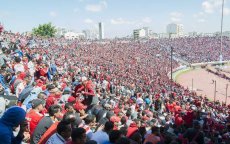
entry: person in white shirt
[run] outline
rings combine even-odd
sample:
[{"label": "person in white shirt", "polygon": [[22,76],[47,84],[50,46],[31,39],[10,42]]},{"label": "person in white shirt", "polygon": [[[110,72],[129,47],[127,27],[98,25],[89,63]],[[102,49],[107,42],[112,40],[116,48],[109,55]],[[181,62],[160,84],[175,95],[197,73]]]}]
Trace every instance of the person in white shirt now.
[{"label": "person in white shirt", "polygon": [[54,134],[47,140],[46,144],[65,144],[69,139],[71,135],[72,130],[71,127],[70,123],[69,123],[65,121],[61,121],[57,126],[57,132]]},{"label": "person in white shirt", "polygon": [[33,61],[29,61],[28,65],[29,71],[31,76],[33,76],[35,72],[35,64],[34,66],[35,59],[31,60]]},{"label": "person in white shirt", "polygon": [[16,64],[14,65],[14,69],[15,73],[21,72],[25,72],[25,70],[23,64],[19,63],[21,62],[21,59],[19,57],[15,57],[15,60]]},{"label": "person in white shirt", "polygon": [[[109,132],[113,130],[114,124],[111,122],[109,121],[105,123],[104,129],[100,130],[96,131],[98,132],[93,133],[91,140],[93,140],[97,142],[97,144],[102,144],[108,141],[109,141]],[[99,127],[102,128],[102,127],[103,126]]]}]

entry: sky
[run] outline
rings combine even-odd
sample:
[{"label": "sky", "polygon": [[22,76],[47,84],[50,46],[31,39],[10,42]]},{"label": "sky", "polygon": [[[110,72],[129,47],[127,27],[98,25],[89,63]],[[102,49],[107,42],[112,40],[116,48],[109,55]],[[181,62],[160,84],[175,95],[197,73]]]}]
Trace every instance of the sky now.
[{"label": "sky", "polygon": [[[222,0],[0,0],[0,21],[4,26],[6,30],[11,30],[14,32],[20,32],[31,31],[32,29],[40,24],[51,22],[54,26],[62,27],[80,32],[85,29],[94,29],[98,27],[98,22],[104,22],[105,36],[107,38],[128,36],[132,34],[133,29],[148,27],[154,32],[159,33],[166,33],[166,25],[170,23],[175,23],[184,24],[184,32],[191,32],[193,31],[206,33],[220,31],[221,19],[221,12]],[[230,0],[225,0],[223,31],[230,31]]]}]

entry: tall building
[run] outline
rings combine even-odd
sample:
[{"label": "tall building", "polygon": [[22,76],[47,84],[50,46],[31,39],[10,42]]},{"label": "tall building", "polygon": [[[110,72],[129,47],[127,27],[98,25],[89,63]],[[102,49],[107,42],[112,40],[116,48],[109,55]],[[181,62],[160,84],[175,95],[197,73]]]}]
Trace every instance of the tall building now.
[{"label": "tall building", "polygon": [[184,28],[183,24],[179,24],[171,23],[172,24],[168,24],[166,30],[170,37],[172,36],[175,37],[180,37],[184,35]]},{"label": "tall building", "polygon": [[133,35],[134,39],[145,38],[146,36],[146,31],[143,27],[142,29],[137,29],[133,30]]},{"label": "tall building", "polygon": [[145,29],[145,34],[147,38],[150,36],[150,31],[149,27],[143,27],[144,31]]},{"label": "tall building", "polygon": [[183,24],[178,24],[177,27],[177,31],[178,29],[177,33],[179,37],[183,36],[184,34],[184,28]]},{"label": "tall building", "polygon": [[102,22],[100,22],[99,25],[99,40],[100,40],[104,39],[104,26]]}]

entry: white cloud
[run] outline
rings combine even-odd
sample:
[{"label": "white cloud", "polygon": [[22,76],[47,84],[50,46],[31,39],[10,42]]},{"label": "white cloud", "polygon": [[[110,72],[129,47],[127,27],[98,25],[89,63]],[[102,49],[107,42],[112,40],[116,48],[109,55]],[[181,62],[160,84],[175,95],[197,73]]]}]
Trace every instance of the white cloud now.
[{"label": "white cloud", "polygon": [[112,19],[110,20],[111,24],[117,25],[126,24],[134,24],[134,22],[126,20],[122,18],[118,18],[116,19]]},{"label": "white cloud", "polygon": [[222,2],[222,0],[205,0],[202,4],[202,8],[205,13],[210,13],[208,14],[214,13],[217,9],[221,8]]},{"label": "white cloud", "polygon": [[228,8],[224,8],[224,12],[223,10],[224,14],[225,15],[230,15],[230,9]]},{"label": "white cloud", "polygon": [[48,14],[52,17],[56,17],[57,15],[57,13],[53,11],[52,11]]},{"label": "white cloud", "polygon": [[180,22],[181,21],[181,17],[183,17],[183,14],[179,12],[171,12],[170,15],[170,20],[174,22]]},{"label": "white cloud", "polygon": [[146,17],[142,19],[142,22],[145,23],[151,23],[152,21],[152,19],[150,17]]},{"label": "white cloud", "polygon": [[84,20],[84,23],[90,24],[93,23],[93,20],[88,18]]},{"label": "white cloud", "polygon": [[194,18],[198,18],[206,16],[205,15],[205,13],[204,12],[200,12],[198,13],[193,15]]},{"label": "white cloud", "polygon": [[107,8],[107,2],[105,1],[101,1],[97,4],[88,4],[85,8],[86,11],[97,12],[99,12],[106,8]]},{"label": "white cloud", "polygon": [[204,11],[204,12],[209,13],[213,13],[214,12],[214,8],[210,2],[208,1],[206,1],[202,3],[202,7]]}]

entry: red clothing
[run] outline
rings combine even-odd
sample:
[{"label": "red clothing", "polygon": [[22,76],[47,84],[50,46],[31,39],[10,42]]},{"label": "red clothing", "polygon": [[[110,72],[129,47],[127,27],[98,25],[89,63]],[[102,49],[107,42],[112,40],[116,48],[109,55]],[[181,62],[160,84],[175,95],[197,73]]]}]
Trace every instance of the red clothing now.
[{"label": "red clothing", "polygon": [[51,105],[56,104],[57,104],[57,98],[55,96],[51,95],[47,98],[45,108],[48,110]]},{"label": "red clothing", "polygon": [[74,142],[70,141],[65,144],[74,144]]},{"label": "red clothing", "polygon": [[145,138],[144,144],[148,142],[151,142],[152,144],[156,144],[160,142],[160,137],[153,134],[149,134],[148,136],[147,134],[146,140]]},{"label": "red clothing", "polygon": [[57,126],[59,123],[60,122],[56,122],[52,124],[48,130],[44,133],[40,139],[40,142],[39,140],[38,144],[42,144],[46,143],[47,140],[56,132]]},{"label": "red clothing", "polygon": [[183,109],[179,106],[177,105],[175,106],[174,107],[175,113],[181,113],[179,112]]},{"label": "red clothing", "polygon": [[183,117],[183,121],[184,120],[186,125],[188,126],[192,126],[193,119],[194,119],[193,115],[193,111],[187,111],[187,114]]},{"label": "red clothing", "polygon": [[39,71],[41,76],[46,76],[47,72],[48,72],[48,68],[41,68],[43,69],[39,69],[41,70]]},{"label": "red clothing", "polygon": [[130,138],[134,133],[138,131],[138,127],[137,127],[136,123],[131,123],[127,130],[127,132],[126,137]]},{"label": "red clothing", "polygon": [[173,105],[174,104],[167,104],[167,107],[170,112],[174,112]]},{"label": "red clothing", "polygon": [[75,87],[75,94],[78,93],[84,92],[83,95],[86,96],[95,96],[94,90],[93,89],[93,85],[91,81],[87,81],[87,84],[85,86],[83,85],[82,84]]},{"label": "red clothing", "polygon": [[175,122],[176,126],[181,126],[183,124],[183,120],[181,116],[178,115],[180,114],[176,114],[175,118]]},{"label": "red clothing", "polygon": [[84,110],[88,107],[86,106],[79,101],[76,101],[75,105],[74,106],[75,110],[80,111],[80,110]]},{"label": "red clothing", "polygon": [[114,112],[117,116],[120,111],[121,111],[118,107],[114,109]]},{"label": "red clothing", "polygon": [[27,113],[26,118],[29,124],[30,134],[32,135],[36,127],[41,119],[42,119],[43,115],[39,113],[32,109]]}]

